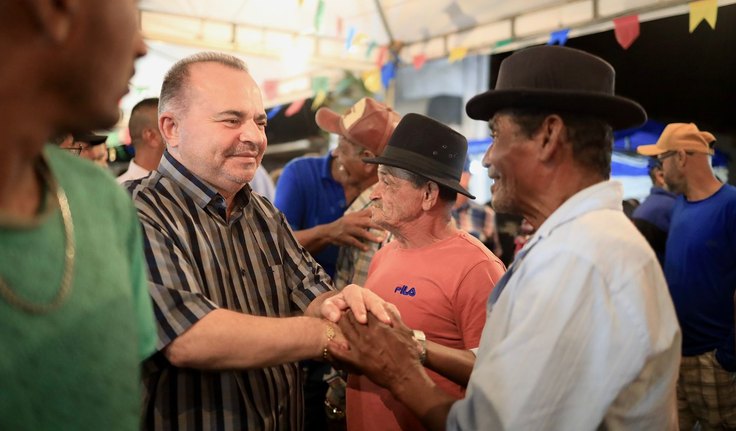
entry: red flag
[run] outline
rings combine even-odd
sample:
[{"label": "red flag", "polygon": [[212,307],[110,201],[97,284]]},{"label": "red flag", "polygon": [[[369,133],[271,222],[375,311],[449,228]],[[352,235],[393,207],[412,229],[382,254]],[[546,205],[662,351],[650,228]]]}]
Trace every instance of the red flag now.
[{"label": "red flag", "polygon": [[388,48],[387,46],[381,46],[376,61],[376,66],[380,68],[384,63],[387,60]]},{"label": "red flag", "polygon": [[639,36],[640,32],[640,25],[638,15],[631,15],[629,16],[613,19],[616,40],[624,49],[628,49]]},{"label": "red flag", "polygon": [[413,65],[415,69],[416,70],[420,70],[424,65],[427,59],[425,54],[418,54],[413,57]]},{"label": "red flag", "polygon": [[275,80],[265,80],[263,83],[263,91],[267,99],[274,99],[278,94],[278,88],[279,82]]},{"label": "red flag", "polygon": [[294,102],[288,107],[284,114],[286,117],[290,117],[294,115],[301,110],[303,106],[305,103],[305,99],[301,99]]}]

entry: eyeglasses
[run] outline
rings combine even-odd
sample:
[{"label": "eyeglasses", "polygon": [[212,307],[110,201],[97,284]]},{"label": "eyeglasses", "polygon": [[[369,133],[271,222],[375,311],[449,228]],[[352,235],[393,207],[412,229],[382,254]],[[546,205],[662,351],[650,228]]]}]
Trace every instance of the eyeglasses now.
[{"label": "eyeglasses", "polygon": [[660,163],[667,158],[668,158],[678,153],[676,152],[678,151],[670,151],[657,155],[657,159]]},{"label": "eyeglasses", "polygon": [[72,154],[78,156],[80,155],[83,148],[80,146],[76,146],[78,147],[59,147],[63,150],[67,151]]}]

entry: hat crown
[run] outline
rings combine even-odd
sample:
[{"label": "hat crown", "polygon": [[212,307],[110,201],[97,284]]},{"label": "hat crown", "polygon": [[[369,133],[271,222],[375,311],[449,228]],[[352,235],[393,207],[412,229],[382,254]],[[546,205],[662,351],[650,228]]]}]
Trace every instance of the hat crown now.
[{"label": "hat crown", "polygon": [[[449,167],[453,178],[459,180],[462,173],[467,151],[467,141],[465,137],[451,128],[428,117],[412,113],[405,116],[396,128],[386,148],[398,149],[415,154],[417,156]],[[421,175],[421,172],[414,172]]]},{"label": "hat crown", "polygon": [[364,97],[357,102],[341,115],[327,108],[320,108],[317,112],[315,119],[319,127],[331,133],[337,133],[354,143],[362,146],[377,154],[381,153],[385,147],[394,129],[399,121],[400,115],[387,106],[368,97]]},{"label": "hat crown", "polygon": [[646,120],[646,111],[635,101],[615,95],[615,70],[610,64],[598,57],[576,49],[557,46],[540,46],[525,49],[512,54],[501,63],[497,81],[494,89],[473,97],[466,105],[466,112],[471,118],[487,121],[499,111],[510,108],[526,108],[556,112],[575,113],[602,120],[615,129],[623,129],[642,125]]},{"label": "hat crown", "polygon": [[673,150],[681,149],[702,152],[711,152],[710,144],[715,141],[715,137],[710,133],[706,131],[702,131],[693,123],[671,123],[666,126],[659,139],[657,145],[664,149]]},{"label": "hat crown", "polygon": [[430,118],[419,114],[412,113],[404,116],[395,129],[382,155],[371,159],[362,159],[368,163],[378,163],[401,168],[436,182],[440,185],[475,199],[459,182],[461,177],[468,147],[467,141],[464,136],[447,126]]},{"label": "hat crown", "polygon": [[611,65],[598,57],[576,49],[556,46],[544,46],[525,49],[506,58],[501,64],[495,90],[550,90],[562,92],[582,92],[597,93],[614,96],[615,70]]}]

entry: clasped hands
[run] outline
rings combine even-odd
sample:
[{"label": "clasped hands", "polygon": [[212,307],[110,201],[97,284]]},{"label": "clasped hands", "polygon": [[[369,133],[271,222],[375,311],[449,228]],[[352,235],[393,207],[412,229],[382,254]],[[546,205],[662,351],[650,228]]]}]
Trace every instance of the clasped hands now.
[{"label": "clasped hands", "polygon": [[369,290],[352,284],[343,289],[340,293],[325,300],[320,309],[322,317],[336,324],[341,333],[339,337],[332,338],[328,341],[325,357],[337,367],[364,374],[376,383],[385,387],[397,382],[408,367],[422,367],[419,361],[419,351],[411,329],[404,324],[396,307],[385,301]]}]

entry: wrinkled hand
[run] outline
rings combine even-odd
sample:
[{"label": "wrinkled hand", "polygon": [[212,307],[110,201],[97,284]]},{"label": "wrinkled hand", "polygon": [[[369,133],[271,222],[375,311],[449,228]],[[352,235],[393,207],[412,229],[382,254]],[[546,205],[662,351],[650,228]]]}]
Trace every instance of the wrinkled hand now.
[{"label": "wrinkled hand", "polygon": [[380,386],[391,389],[393,385],[400,385],[412,373],[423,373],[412,332],[401,321],[399,316],[393,315],[394,327],[379,322],[374,316],[369,315],[365,325],[358,322],[352,312],[348,311],[338,324],[349,344],[348,348],[338,343],[328,343],[328,352],[338,364],[344,364],[350,369],[356,369]]},{"label": "wrinkled hand", "polygon": [[352,246],[364,251],[368,250],[369,246],[362,241],[368,241],[378,243],[382,242],[385,236],[378,236],[373,234],[368,231],[369,228],[379,229],[380,228],[371,222],[371,209],[369,208],[363,210],[347,214],[335,221],[329,224],[328,234],[330,238],[330,242],[342,246]]},{"label": "wrinkled hand", "polygon": [[367,313],[370,312],[382,322],[390,325],[392,321],[389,311],[399,317],[399,313],[394,305],[387,302],[371,291],[355,284],[351,284],[342,289],[339,293],[328,298],[320,305],[320,312],[322,317],[336,323],[338,322],[345,311],[352,310],[353,314],[359,323],[363,324],[367,323]]}]

